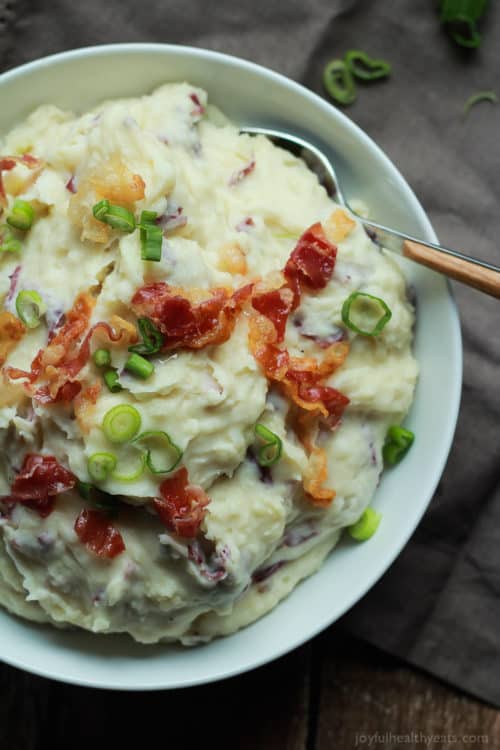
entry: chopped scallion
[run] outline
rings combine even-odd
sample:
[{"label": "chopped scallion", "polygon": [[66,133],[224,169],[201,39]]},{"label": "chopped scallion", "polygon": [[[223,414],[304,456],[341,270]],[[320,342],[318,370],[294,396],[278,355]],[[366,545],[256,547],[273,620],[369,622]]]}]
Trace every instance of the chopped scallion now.
[{"label": "chopped scallion", "polygon": [[31,204],[25,200],[15,199],[11,212],[6,220],[9,225],[19,230],[26,231],[30,229],[33,223],[35,213]]},{"label": "chopped scallion", "polygon": [[108,411],[104,418],[102,426],[104,433],[110,442],[117,443],[124,443],[130,441],[136,436],[140,429],[141,423],[141,417],[139,412],[134,406],[127,404],[119,404]]},{"label": "chopped scallion", "polygon": [[356,77],[365,81],[376,80],[388,76],[391,71],[391,66],[387,61],[380,59],[374,59],[370,57],[364,52],[360,50],[349,50],[345,55],[344,59],[351,73]]},{"label": "chopped scallion", "polygon": [[110,392],[115,393],[124,390],[119,380],[119,376],[116,370],[110,369],[104,373],[103,378],[106,385]]},{"label": "chopped scallion", "polygon": [[90,477],[96,482],[105,482],[116,467],[117,461],[115,454],[107,452],[98,452],[93,454],[88,458],[87,467]]},{"label": "chopped scallion", "polygon": [[109,367],[111,364],[111,355],[108,349],[101,348],[96,350],[93,355],[93,360],[96,366],[101,368],[102,367]]},{"label": "chopped scallion", "polygon": [[341,317],[344,324],[349,328],[360,335],[369,336],[375,336],[381,333],[385,326],[392,317],[392,313],[388,306],[381,298],[362,292],[354,292],[344,301],[341,312]]},{"label": "chopped scallion", "polygon": [[20,252],[22,248],[22,244],[20,240],[16,238],[11,228],[6,224],[2,224],[4,225],[0,225],[0,252]]},{"label": "chopped scallion", "polygon": [[324,87],[333,100],[341,104],[346,105],[353,103],[356,98],[356,86],[351,72],[345,61],[338,59],[333,59],[325,66],[323,74],[323,83]]},{"label": "chopped scallion", "polygon": [[454,41],[461,46],[469,48],[475,48],[479,46],[483,38],[477,28],[477,23],[484,14],[488,4],[488,0],[442,0],[441,5],[441,22],[446,25]]},{"label": "chopped scallion", "polygon": [[394,425],[388,429],[385,443],[383,449],[383,458],[386,463],[392,465],[398,464],[406,454],[414,441],[415,436],[414,433],[400,426]]},{"label": "chopped scallion", "polygon": [[162,431],[148,431],[141,434],[135,439],[134,443],[139,443],[146,447],[146,462],[149,469],[153,474],[160,474],[172,472],[177,467],[181,460],[183,455],[182,451],[172,440],[169,434]]},{"label": "chopped scallion", "polygon": [[479,91],[469,97],[466,101],[464,105],[463,112],[464,116],[468,114],[471,108],[480,102],[487,101],[495,104],[498,100],[497,93],[493,90],[486,90],[484,91]]},{"label": "chopped scallion", "polygon": [[157,216],[157,212],[151,211],[142,211],[141,215],[140,224],[141,258],[145,260],[157,262],[161,260],[163,235],[161,227],[157,226],[155,222]]},{"label": "chopped scallion", "polygon": [[30,329],[37,328],[41,322],[41,318],[47,310],[47,307],[39,293],[33,290],[23,290],[17,294],[15,304],[17,313],[22,322]]},{"label": "chopped scallion", "polygon": [[364,541],[373,536],[379,526],[382,515],[369,506],[364,511],[356,523],[348,527],[349,534],[357,541]]},{"label": "chopped scallion", "polygon": [[127,467],[126,472],[118,466],[111,472],[111,478],[117,481],[124,482],[133,482],[140,478],[144,472],[146,465],[146,453],[137,453],[136,461],[132,458],[127,457],[126,461],[119,461]]},{"label": "chopped scallion", "polygon": [[281,458],[282,452],[282,441],[279,437],[263,424],[257,423],[254,428],[255,434],[263,444],[259,448],[257,454],[258,463],[262,466],[270,466],[276,463]]},{"label": "chopped scallion", "polygon": [[89,500],[91,496],[91,492],[93,488],[93,485],[87,482],[82,481],[78,479],[76,486],[77,491],[80,496],[84,499]]},{"label": "chopped scallion", "polygon": [[111,204],[108,200],[102,200],[93,206],[93,214],[96,219],[107,224],[113,228],[128,233],[135,231],[136,225],[135,218],[132,212],[121,206]]},{"label": "chopped scallion", "polygon": [[154,373],[154,365],[139,354],[131,353],[124,365],[125,370],[142,379],[147,379]]},{"label": "chopped scallion", "polygon": [[138,325],[139,331],[142,337],[142,342],[138,344],[129,347],[129,351],[141,355],[149,355],[154,354],[160,351],[164,343],[164,339],[162,334],[155,325],[152,320],[146,317],[138,318]]}]

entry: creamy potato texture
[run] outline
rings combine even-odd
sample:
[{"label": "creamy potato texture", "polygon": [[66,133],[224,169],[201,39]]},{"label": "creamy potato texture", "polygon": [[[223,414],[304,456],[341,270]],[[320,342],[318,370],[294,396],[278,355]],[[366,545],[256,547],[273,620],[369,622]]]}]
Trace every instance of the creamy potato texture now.
[{"label": "creamy potato texture", "polygon": [[[0,141],[3,212],[0,240],[13,235],[21,247],[0,252],[0,451],[0,602],[13,613],[38,621],[106,633],[125,632],[142,642],[178,640],[191,644],[234,631],[266,613],[319,566],[337,542],[343,528],[355,522],[371,500],[383,467],[381,450],[389,424],[399,424],[411,405],[418,368],[411,352],[414,313],[406,298],[404,278],[394,261],[374,245],[356,220],[335,205],[304,163],[262,138],[244,135],[207,103],[206,92],[185,83],[164,85],[148,97],[108,102],[81,116],[44,105]],[[162,233],[160,261],[141,259],[141,229],[127,233],[93,217],[93,206],[102,199],[128,210],[139,223],[142,211],[153,211]],[[147,441],[114,443],[102,428],[106,414],[120,404],[132,406],[140,416],[140,433],[168,434],[152,453],[156,468],[169,468],[176,456],[181,460],[170,472],[156,473],[144,464]],[[357,290],[384,299],[393,316],[377,337],[358,335],[342,323],[341,308],[346,299]],[[155,370],[145,380],[125,367],[141,316],[149,318],[164,337],[164,347],[148,358]],[[314,248],[313,227],[329,263],[319,284],[312,284],[288,263],[302,236]],[[222,326],[222,335],[195,346],[197,330],[170,344],[171,324],[195,311],[204,326]],[[39,325],[30,329],[20,322],[16,302],[21,291],[37,292],[44,302]],[[255,424],[262,424],[282,441],[282,455],[268,466],[261,466]],[[98,348],[107,348],[122,389],[111,393],[91,355]],[[29,201],[36,214],[29,230],[5,229],[16,200]],[[97,454],[113,455],[117,468],[98,479],[89,471],[89,459]],[[272,311],[264,314],[253,300],[257,295],[272,308],[287,306],[282,341]],[[270,356],[277,353],[289,363],[271,372]],[[153,300],[140,307],[137,292],[149,288]],[[178,518],[194,512],[195,522],[186,528]],[[211,315],[203,305],[214,301],[220,306]],[[331,393],[340,393],[341,405],[332,407]]]}]

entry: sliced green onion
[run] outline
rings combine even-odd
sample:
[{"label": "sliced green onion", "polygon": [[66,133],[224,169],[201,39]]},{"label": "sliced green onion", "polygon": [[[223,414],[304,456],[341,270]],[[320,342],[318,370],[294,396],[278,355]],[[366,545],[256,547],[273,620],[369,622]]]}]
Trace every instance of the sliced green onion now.
[{"label": "sliced green onion", "polygon": [[349,534],[357,541],[364,541],[373,536],[379,526],[382,515],[369,506],[364,511],[356,523],[348,527]]},{"label": "sliced green onion", "polygon": [[93,355],[93,360],[96,366],[101,368],[102,367],[109,367],[111,363],[111,355],[109,350],[102,348],[96,350]]},{"label": "sliced green onion", "polygon": [[30,329],[37,328],[41,322],[41,318],[47,310],[47,307],[39,293],[32,290],[23,290],[17,294],[15,304],[17,313],[22,322]]},{"label": "sliced green onion", "polygon": [[132,459],[128,458],[120,463],[122,463],[127,467],[127,471],[125,474],[118,465],[111,473],[111,478],[117,481],[124,482],[133,482],[140,478],[144,472],[146,465],[146,453],[137,453],[137,461],[135,465]]},{"label": "sliced green onion", "polygon": [[329,95],[337,102],[341,104],[346,105],[353,103],[356,98],[356,86],[353,77],[349,68],[343,60],[337,59],[333,59],[325,66],[323,74],[323,85]]},{"label": "sliced green onion", "polygon": [[379,79],[388,76],[391,71],[391,64],[382,59],[374,59],[370,57],[364,52],[360,50],[350,50],[345,54],[344,59],[351,73],[359,79],[367,81]]},{"label": "sliced green onion", "polygon": [[93,454],[88,458],[87,467],[88,472],[92,479],[97,482],[105,482],[116,467],[117,461],[115,454],[107,452],[98,452]]},{"label": "sliced green onion", "polygon": [[26,231],[30,229],[33,223],[35,213],[31,204],[25,200],[15,199],[11,212],[6,220],[9,225],[19,230]]},{"label": "sliced green onion", "polygon": [[142,342],[133,346],[129,347],[129,352],[136,353],[142,355],[149,355],[154,354],[160,351],[164,342],[164,338],[162,334],[155,325],[152,320],[146,317],[142,317],[137,320],[139,330],[142,337]]},{"label": "sliced green onion", "polygon": [[163,233],[161,228],[156,225],[155,221],[157,217],[157,212],[151,211],[142,211],[141,215],[140,224],[141,256],[143,260],[153,261],[157,262],[161,260]]},{"label": "sliced green onion", "polygon": [[132,352],[125,363],[124,369],[136,376],[142,379],[148,379],[153,373],[155,368],[153,364],[140,355]]},{"label": "sliced green onion", "polygon": [[254,428],[255,435],[264,443],[258,450],[257,455],[258,463],[262,466],[270,466],[276,463],[281,458],[282,452],[282,441],[279,437],[263,424],[257,423]]},{"label": "sliced green onion", "polygon": [[138,436],[133,443],[140,443],[146,445],[146,462],[149,469],[153,474],[160,474],[172,472],[177,467],[181,460],[183,455],[182,451],[172,440],[168,433],[161,431],[147,431]]},{"label": "sliced green onion", "polygon": [[91,483],[80,481],[82,480],[77,480],[76,488],[79,495],[84,499],[88,500],[90,499],[93,486]]},{"label": "sliced green onion", "polygon": [[156,225],[156,220],[158,215],[156,211],[144,210],[141,212],[140,223],[141,228],[146,228],[152,225]]},{"label": "sliced green onion", "polygon": [[392,316],[392,312],[387,305],[381,298],[362,292],[354,292],[344,301],[341,312],[342,321],[350,329],[359,334],[366,336],[375,336],[381,333],[381,332]]},{"label": "sliced green onion", "polygon": [[119,376],[116,370],[110,369],[104,373],[103,378],[106,385],[110,392],[115,393],[124,390],[119,380]]},{"label": "sliced green onion", "polygon": [[441,7],[441,22],[447,26],[451,35],[455,42],[461,46],[469,48],[475,48],[479,46],[482,40],[481,35],[477,29],[477,21],[482,17],[486,10],[488,4],[488,0],[442,0]]},{"label": "sliced green onion", "polygon": [[20,252],[22,248],[22,244],[20,240],[16,238],[12,230],[7,224],[2,224],[4,225],[0,225],[0,252]]},{"label": "sliced green onion", "polygon": [[106,436],[110,442],[117,443],[124,443],[130,441],[136,436],[140,429],[141,423],[141,416],[137,409],[133,406],[128,404],[119,404],[108,411],[104,417],[102,428]]},{"label": "sliced green onion", "polygon": [[487,90],[483,91],[479,91],[468,98],[464,104],[463,113],[465,115],[469,114],[470,109],[478,103],[484,101],[488,101],[492,103],[497,103],[498,99],[496,92],[493,90]]},{"label": "sliced green onion", "polygon": [[388,429],[385,443],[383,449],[383,456],[384,460],[387,464],[394,465],[398,463],[406,454],[414,441],[415,437],[414,433],[400,426],[394,425]]},{"label": "sliced green onion", "polygon": [[108,200],[102,200],[94,205],[92,210],[95,218],[100,221],[107,224],[113,228],[128,233],[135,231],[136,225],[135,218],[132,212],[127,209],[120,206],[111,204]]}]

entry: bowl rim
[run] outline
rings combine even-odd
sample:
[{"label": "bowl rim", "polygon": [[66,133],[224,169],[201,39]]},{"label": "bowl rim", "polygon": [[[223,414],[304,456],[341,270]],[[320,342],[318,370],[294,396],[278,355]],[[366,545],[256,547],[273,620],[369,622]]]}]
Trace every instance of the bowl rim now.
[{"label": "bowl rim", "polygon": [[[293,638],[288,638],[271,654],[252,654],[233,667],[183,680],[135,684],[130,680],[118,683],[114,680],[96,682],[90,679],[28,663],[16,654],[0,654],[0,661],[40,676],[79,686],[118,690],[142,690],[174,689],[205,684],[232,677],[267,664],[295,649],[313,638],[341,617],[369,591],[393,563],[416,529],[431,501],[439,481],[452,445],[459,413],[463,373],[463,358],[462,341],[458,309],[450,282],[446,280],[452,338],[449,343],[457,366],[450,388],[450,418],[441,441],[442,449],[442,470],[435,478],[428,501],[421,507],[411,523],[400,536],[397,543],[378,565],[374,565],[363,586],[359,586],[350,600],[345,602],[340,612],[324,618],[308,629]],[[419,220],[424,229],[423,236],[436,243],[437,237],[428,217],[410,185],[392,160],[373,139],[345,114],[330,104],[318,94],[283,74],[265,66],[237,56],[205,48],[186,45],[140,42],[118,43],[85,46],[48,55],[19,65],[0,74],[0,90],[2,85],[32,72],[77,59],[112,55],[129,54],[135,55],[157,53],[167,53],[196,58],[207,61],[217,61],[268,77],[309,101],[334,120],[337,119],[380,158],[389,165],[397,176],[409,202],[414,216]],[[27,625],[38,627],[36,622]],[[6,612],[11,618],[16,616]]]}]

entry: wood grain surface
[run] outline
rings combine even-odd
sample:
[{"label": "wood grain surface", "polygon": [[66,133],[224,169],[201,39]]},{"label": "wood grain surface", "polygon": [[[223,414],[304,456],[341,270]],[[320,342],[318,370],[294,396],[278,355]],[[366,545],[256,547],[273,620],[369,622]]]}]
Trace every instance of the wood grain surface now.
[{"label": "wood grain surface", "polygon": [[0,750],[92,750],[160,747],[166,750],[206,749],[229,750],[352,750],[356,748],[441,748],[500,747],[500,711],[491,708],[382,653],[343,634],[339,626],[334,626],[306,646],[271,664],[245,675],[208,686],[181,690],[150,693],[119,693],[69,686],[26,674],[7,666],[0,666]]}]

